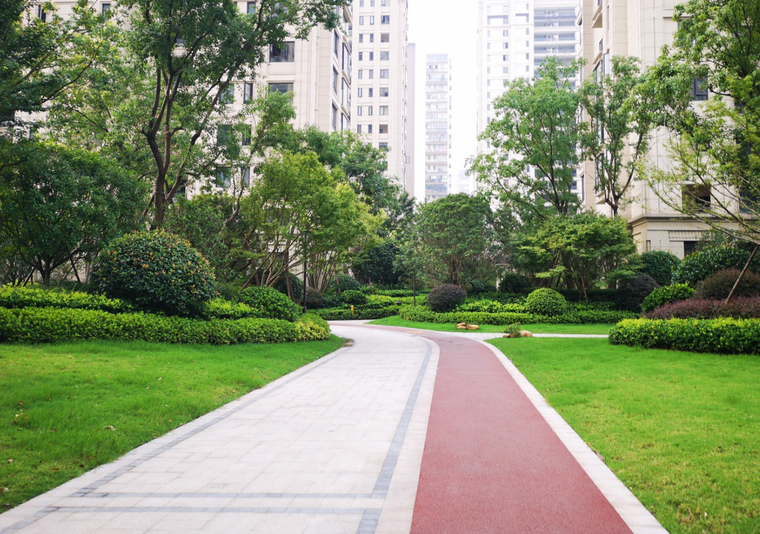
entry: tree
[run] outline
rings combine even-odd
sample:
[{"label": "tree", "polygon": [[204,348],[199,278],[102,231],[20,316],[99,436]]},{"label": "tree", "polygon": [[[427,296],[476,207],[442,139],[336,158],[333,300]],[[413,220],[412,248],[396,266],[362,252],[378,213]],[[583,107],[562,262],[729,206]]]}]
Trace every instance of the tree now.
[{"label": "tree", "polygon": [[261,167],[261,178],[252,188],[251,194],[242,199],[241,216],[245,232],[241,248],[249,255],[246,263],[247,285],[273,286],[283,275],[299,265],[302,269],[305,253],[311,280],[310,286],[324,291],[339,266],[347,262],[353,249],[373,239],[383,218],[369,213],[369,209],[348,185],[339,181],[318,159],[314,153],[298,154],[283,153],[269,158]]},{"label": "tree", "polygon": [[643,83],[636,58],[615,56],[612,60],[612,73],[607,75],[594,73],[584,81],[580,89],[581,105],[590,121],[581,123],[580,144],[585,157],[594,162],[596,174],[595,191],[603,194],[605,203],[610,206],[613,216],[617,216],[619,209],[625,205],[627,194],[642,160],[649,148],[649,134],[652,128],[651,117],[646,113],[642,113],[643,107],[642,97],[638,90]]},{"label": "tree", "polygon": [[161,226],[167,206],[193,177],[229,173],[229,160],[235,160],[235,131],[241,124],[239,113],[229,104],[241,80],[255,80],[256,70],[266,59],[268,46],[281,46],[286,37],[305,38],[315,25],[322,24],[331,29],[339,23],[337,7],[347,5],[347,0],[259,0],[255,12],[242,13],[234,0],[121,0],[114,7],[111,14],[92,35],[89,46],[101,49],[99,65],[67,103],[67,116],[80,115],[80,123],[89,122],[95,130],[113,136],[112,145],[135,151],[134,157],[153,178],[152,209],[154,226]]},{"label": "tree", "polygon": [[624,220],[620,218],[611,218],[595,213],[583,213],[570,216],[555,216],[542,222],[535,230],[521,234],[516,241],[524,261],[538,267],[535,277],[549,280],[552,286],[578,289],[579,298],[586,298],[588,290],[598,283],[612,284],[619,279],[633,276],[637,267],[634,262],[636,246]]},{"label": "tree", "polygon": [[658,196],[673,209],[704,222],[714,228],[745,241],[760,243],[760,231],[756,222],[760,213],[760,67],[760,0],[690,0],[675,9],[673,18],[680,22],[673,45],[665,48],[657,63],[650,71],[647,93],[655,122],[669,130],[672,138],[668,148],[673,162],[669,168],[652,169],[650,181]]},{"label": "tree", "polygon": [[67,264],[74,267],[78,259],[91,260],[104,242],[140,226],[140,210],[146,199],[146,191],[142,184],[112,162],[91,152],[31,141],[22,141],[14,145],[15,164],[0,171],[0,232],[8,244],[27,266],[37,271],[44,283],[48,283],[55,269]]},{"label": "tree", "polygon": [[499,192],[504,203],[515,206],[514,210],[543,219],[553,213],[565,214],[574,213],[580,201],[571,188],[579,159],[577,151],[578,141],[577,115],[579,99],[571,81],[578,69],[575,63],[566,66],[559,64],[555,58],[548,58],[538,70],[537,76],[531,81],[521,78],[505,83],[505,92],[493,102],[496,116],[479,138],[490,143],[493,151],[479,155],[471,163],[470,172]]},{"label": "tree", "polygon": [[435,201],[421,206],[414,230],[418,235],[420,246],[419,251],[428,280],[436,285],[443,283],[458,285],[463,287],[474,279],[488,279],[492,273],[498,253],[496,245],[490,199],[485,196],[469,196],[465,194],[447,196]]}]

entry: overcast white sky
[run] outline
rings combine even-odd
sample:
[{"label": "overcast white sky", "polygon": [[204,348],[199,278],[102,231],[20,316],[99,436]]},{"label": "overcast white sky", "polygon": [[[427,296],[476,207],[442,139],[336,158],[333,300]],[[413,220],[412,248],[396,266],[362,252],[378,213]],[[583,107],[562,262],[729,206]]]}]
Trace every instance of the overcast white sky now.
[{"label": "overcast white sky", "polygon": [[464,169],[465,159],[475,154],[477,142],[476,137],[476,56],[477,0],[409,0],[409,43],[416,43],[417,51],[416,95],[415,190],[418,199],[424,198],[424,135],[425,61],[427,53],[448,53],[453,62],[452,89],[452,113],[453,117],[452,134],[452,177],[456,180],[459,172]]}]

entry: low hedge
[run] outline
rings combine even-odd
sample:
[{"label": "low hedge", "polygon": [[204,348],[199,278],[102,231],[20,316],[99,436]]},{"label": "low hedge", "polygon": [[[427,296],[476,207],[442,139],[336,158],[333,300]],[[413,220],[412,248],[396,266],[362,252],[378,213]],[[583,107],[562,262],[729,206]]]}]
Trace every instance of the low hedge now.
[{"label": "low hedge", "polygon": [[232,302],[222,298],[217,298],[206,303],[202,312],[202,317],[207,320],[218,319],[226,319],[265,318],[265,314],[261,309],[252,307],[246,304],[237,302]]},{"label": "low hedge", "polygon": [[39,343],[93,339],[110,340],[141,340],[153,342],[181,344],[211,344],[272,343],[326,339],[331,335],[326,321],[309,313],[293,323],[276,319],[202,320],[142,313],[130,313],[116,314],[95,310],[44,308],[29,308],[11,309],[0,308],[0,342]]},{"label": "low hedge", "polygon": [[603,323],[616,323],[622,320],[637,317],[638,315],[630,312],[601,310],[575,309],[561,315],[551,317],[524,312],[508,312],[498,313],[476,312],[461,312],[457,311],[445,313],[437,313],[424,306],[413,307],[405,306],[398,311],[402,319],[417,322],[431,322],[440,324],[466,322],[472,324],[506,325],[514,323],[527,324],[541,323],[550,324],[580,324]]},{"label": "low hedge", "polygon": [[640,346],[646,348],[657,348],[706,353],[727,354],[760,354],[760,320],[750,319],[721,318],[710,320],[684,319],[657,320],[643,319],[625,320],[612,328],[609,335],[610,343],[618,345]]},{"label": "low hedge", "polygon": [[349,306],[334,307],[315,310],[314,313],[326,320],[374,319],[378,319],[398,315],[400,307],[395,304],[380,306],[369,304],[370,305],[355,306],[353,315]]},{"label": "low hedge", "polygon": [[78,309],[98,310],[116,313],[130,312],[134,310],[132,305],[119,299],[113,299],[99,295],[95,295],[77,291],[58,291],[42,288],[38,286],[6,286],[0,287],[0,306],[5,308],[46,307]]}]

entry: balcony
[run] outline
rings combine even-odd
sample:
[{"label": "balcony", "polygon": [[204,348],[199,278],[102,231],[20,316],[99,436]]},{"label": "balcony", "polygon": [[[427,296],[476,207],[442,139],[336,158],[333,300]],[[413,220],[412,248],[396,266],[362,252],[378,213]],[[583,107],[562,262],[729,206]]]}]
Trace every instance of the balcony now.
[{"label": "balcony", "polygon": [[602,28],[603,26],[602,6],[603,0],[596,0],[596,5],[592,19],[592,25],[591,23],[592,28]]}]

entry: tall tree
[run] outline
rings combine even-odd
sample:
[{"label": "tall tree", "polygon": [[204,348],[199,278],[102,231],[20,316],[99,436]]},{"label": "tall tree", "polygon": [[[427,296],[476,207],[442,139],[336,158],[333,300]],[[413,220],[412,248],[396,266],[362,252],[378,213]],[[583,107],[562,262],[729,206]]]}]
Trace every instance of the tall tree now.
[{"label": "tall tree", "polygon": [[496,116],[479,138],[489,142],[493,150],[477,156],[471,163],[470,171],[500,194],[503,202],[515,206],[515,210],[542,218],[554,213],[567,214],[575,211],[580,201],[572,189],[579,160],[578,151],[578,130],[577,117],[579,98],[571,80],[577,72],[577,64],[562,65],[554,58],[548,58],[538,70],[536,77],[532,80],[520,78],[505,84],[505,92],[493,102]]},{"label": "tall tree", "polygon": [[675,9],[674,18],[680,22],[672,46],[664,48],[657,64],[649,71],[648,92],[655,120],[670,131],[672,138],[668,148],[673,160],[673,166],[651,170],[651,182],[659,197],[674,209],[704,222],[712,227],[746,241],[760,243],[760,229],[757,224],[760,213],[760,69],[760,0],[689,0]]},{"label": "tall tree", "polygon": [[601,194],[615,217],[628,200],[627,195],[642,160],[646,156],[649,146],[649,135],[652,127],[651,116],[643,111],[643,104],[640,89],[644,79],[640,72],[637,58],[614,56],[612,60],[612,72],[608,74],[594,73],[584,81],[580,89],[581,105],[589,120],[581,123],[580,145],[584,156],[595,164],[595,191]]},{"label": "tall tree", "polygon": [[[135,156],[150,172],[153,184],[152,210],[154,226],[162,225],[166,207],[196,174],[206,176],[228,172],[223,162],[232,155],[229,139],[237,124],[234,106],[229,105],[236,91],[242,93],[241,81],[254,82],[257,68],[266,60],[268,46],[281,45],[287,37],[304,38],[315,25],[322,24],[329,28],[339,24],[337,8],[346,5],[349,0],[258,0],[250,13],[242,13],[234,0],[119,0],[92,39],[100,45],[112,43],[107,52],[101,54],[102,63],[82,89],[85,95],[68,101],[69,115],[81,115],[84,120],[118,137],[113,142],[135,147]],[[102,112],[90,118],[93,100]]]}]

